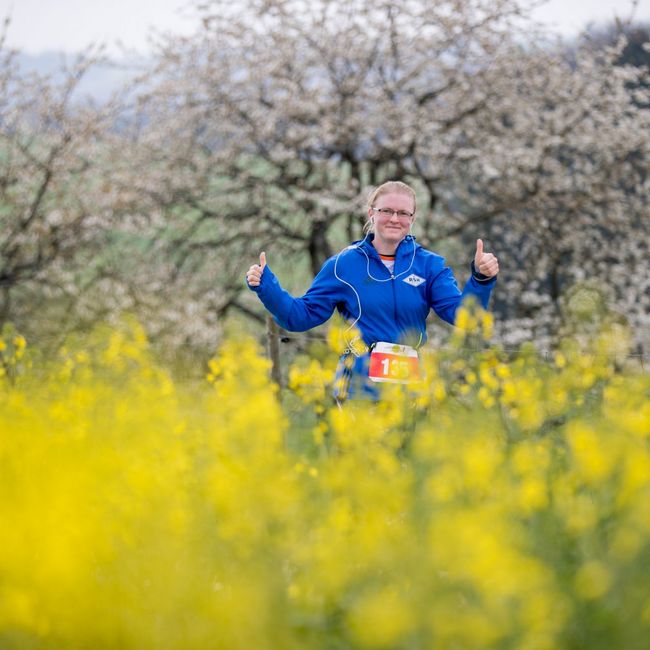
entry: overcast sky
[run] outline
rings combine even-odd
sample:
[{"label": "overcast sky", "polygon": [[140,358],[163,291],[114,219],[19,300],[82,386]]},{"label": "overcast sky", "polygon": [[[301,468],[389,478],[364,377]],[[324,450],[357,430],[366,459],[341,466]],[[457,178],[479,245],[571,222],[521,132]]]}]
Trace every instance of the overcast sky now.
[{"label": "overcast sky", "polygon": [[[187,34],[194,32],[193,12],[188,8],[191,4],[190,0],[0,0],[0,16],[12,15],[12,22],[8,35],[8,44],[31,54],[47,51],[75,52],[94,42],[104,42],[112,53],[118,52],[117,42],[121,42],[128,48],[144,53],[148,51],[148,35],[152,27],[159,31]],[[536,10],[533,17],[552,26],[554,30],[565,36],[573,35],[590,22],[610,21],[615,15],[628,17],[633,0],[548,0],[545,5]],[[638,0],[636,14],[639,20],[650,22],[650,0]]]}]

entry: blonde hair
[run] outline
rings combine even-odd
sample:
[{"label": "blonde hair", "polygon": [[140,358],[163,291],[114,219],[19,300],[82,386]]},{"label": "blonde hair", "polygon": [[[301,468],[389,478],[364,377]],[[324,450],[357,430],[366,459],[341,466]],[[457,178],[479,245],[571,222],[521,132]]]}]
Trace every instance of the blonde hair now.
[{"label": "blonde hair", "polygon": [[[410,186],[403,182],[399,181],[387,181],[372,190],[368,196],[367,203],[367,208],[372,208],[380,196],[390,193],[397,193],[404,194],[411,197],[413,201],[413,211],[415,214],[416,208],[416,197],[415,192]],[[372,220],[367,220],[364,226],[364,233],[373,232],[373,225]]]}]

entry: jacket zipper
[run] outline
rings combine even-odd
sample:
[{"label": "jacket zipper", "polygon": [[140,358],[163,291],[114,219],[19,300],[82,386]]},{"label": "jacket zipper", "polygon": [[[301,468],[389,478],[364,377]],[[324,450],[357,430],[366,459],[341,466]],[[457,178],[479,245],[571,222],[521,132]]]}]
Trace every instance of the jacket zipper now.
[{"label": "jacket zipper", "polygon": [[396,326],[398,325],[397,320],[397,307],[396,300],[395,281],[395,277],[393,273],[391,276],[391,283],[393,295],[394,317],[395,322]]},{"label": "jacket zipper", "polygon": [[393,296],[394,319],[396,327],[398,326],[397,319],[397,303],[395,285],[396,276],[395,274],[397,262],[397,250],[395,257],[395,261],[391,275],[391,284]]},{"label": "jacket zipper", "polygon": [[[389,271],[390,275],[391,286],[393,295],[393,303],[394,319],[396,326],[398,325],[397,320],[397,306],[395,286],[395,278],[396,280],[395,271],[395,267],[393,267],[393,271]],[[389,270],[382,264],[380,259],[380,264],[385,270]],[[397,259],[397,254],[394,262],[396,263]]]}]

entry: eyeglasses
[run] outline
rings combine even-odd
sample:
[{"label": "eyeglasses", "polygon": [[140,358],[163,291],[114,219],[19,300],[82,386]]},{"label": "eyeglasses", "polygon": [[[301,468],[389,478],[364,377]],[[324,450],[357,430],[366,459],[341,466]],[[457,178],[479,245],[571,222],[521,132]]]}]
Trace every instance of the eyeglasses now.
[{"label": "eyeglasses", "polygon": [[372,207],[371,209],[375,212],[380,214],[381,216],[389,219],[393,217],[393,215],[397,215],[398,218],[412,218],[414,215],[414,213],[404,210],[395,210],[388,208],[380,208]]}]

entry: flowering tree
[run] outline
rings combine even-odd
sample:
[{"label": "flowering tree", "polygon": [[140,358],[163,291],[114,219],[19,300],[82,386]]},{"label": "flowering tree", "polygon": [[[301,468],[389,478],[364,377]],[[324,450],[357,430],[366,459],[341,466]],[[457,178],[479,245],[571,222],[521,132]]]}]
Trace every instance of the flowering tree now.
[{"label": "flowering tree", "polygon": [[24,331],[31,333],[37,330],[46,337],[57,337],[65,330],[106,315],[111,301],[98,299],[95,283],[105,274],[103,252],[110,218],[98,199],[104,192],[94,164],[101,156],[103,134],[114,124],[117,104],[110,102],[97,108],[78,94],[79,83],[88,70],[99,58],[96,52],[88,51],[62,70],[56,79],[22,72],[16,61],[16,51],[5,48],[3,36],[0,40],[0,321],[13,321]]},{"label": "flowering tree", "polygon": [[576,310],[589,319],[588,303],[607,305],[632,325],[638,344],[648,346],[648,169],[650,138],[647,84],[644,68],[619,65],[625,40],[594,49],[588,40],[569,52],[533,27],[520,0],[410,0],[406,2],[253,0],[236,3],[217,0],[196,4],[200,25],[192,38],[162,38],[154,65],[127,94],[99,109],[74,102],[75,87],[89,61],[83,59],[61,84],[18,75],[9,52],[2,61],[2,222],[0,254],[3,317],[28,314],[43,296],[54,310],[85,324],[123,309],[137,312],[153,336],[171,343],[214,345],[224,316],[236,310],[260,321],[264,316],[244,288],[243,273],[263,247],[290,290],[300,291],[328,256],[361,235],[364,201],[370,187],[392,177],[412,183],[418,191],[417,238],[441,253],[459,270],[468,262],[476,236],[484,238],[500,258],[502,271],[495,302],[498,339],[510,345],[532,338],[544,346],[569,329]]},{"label": "flowering tree", "polygon": [[162,45],[158,62],[137,105],[144,116],[132,138],[142,191],[172,231],[167,250],[177,273],[203,291],[208,275],[213,284],[208,300],[220,314],[234,307],[255,311],[240,293],[242,271],[264,246],[272,259],[308,257],[312,274],[338,248],[360,235],[364,200],[370,185],[398,177],[418,187],[419,241],[445,253],[454,265],[465,263],[474,237],[486,237],[503,262],[496,306],[501,315],[499,337],[508,344],[533,337],[545,345],[563,329],[567,314],[565,293],[577,283],[593,284],[640,334],[648,330],[647,249],[647,182],[650,115],[643,108],[641,69],[614,65],[624,42],[597,51],[582,45],[568,58],[566,50],[530,27],[523,4],[515,0],[382,2],[327,0],[306,4],[289,0],[247,1],[236,5],[216,0],[198,6],[203,25],[192,38],[170,38]]}]

